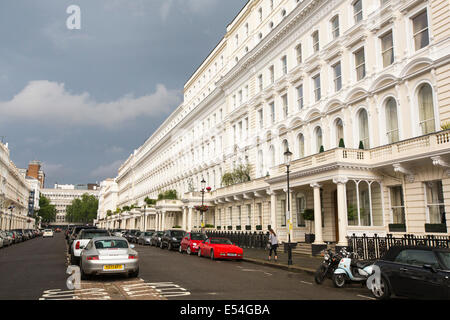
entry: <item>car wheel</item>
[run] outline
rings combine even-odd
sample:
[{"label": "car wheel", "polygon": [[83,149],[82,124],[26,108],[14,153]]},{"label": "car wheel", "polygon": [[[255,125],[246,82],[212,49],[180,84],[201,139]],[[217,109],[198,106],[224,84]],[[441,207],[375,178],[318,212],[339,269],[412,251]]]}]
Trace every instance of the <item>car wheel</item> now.
[{"label": "car wheel", "polygon": [[89,277],[84,271],[80,262],[80,274],[81,280],[88,280],[89,278]]},{"label": "car wheel", "polygon": [[381,300],[386,300],[390,298],[391,292],[389,285],[387,281],[384,276],[381,276],[380,283],[380,288],[375,288],[373,285],[375,281],[375,279],[373,280],[372,285],[372,293],[376,299]]},{"label": "car wheel", "polygon": [[169,242],[168,246],[168,250],[171,251],[172,251],[173,247],[171,242]]},{"label": "car wheel", "polygon": [[212,260],[216,259],[214,257],[214,252],[215,251],[211,250],[210,255],[211,260]]},{"label": "car wheel", "polygon": [[183,254],[182,246],[180,244],[179,249],[179,253],[182,254]]},{"label": "car wheel", "polygon": [[189,256],[190,255],[192,254],[190,247],[191,246],[188,246],[186,252]]},{"label": "car wheel", "polygon": [[160,248],[163,249],[164,249],[163,242],[160,243]]},{"label": "car wheel", "polygon": [[137,270],[130,273],[129,272],[129,277],[131,278],[135,278],[139,276],[139,267]]},{"label": "car wheel", "polygon": [[333,277],[333,283],[335,287],[339,288],[343,288],[345,285],[346,279],[344,274],[334,274]]},{"label": "car wheel", "polygon": [[198,253],[198,257],[201,257],[202,255],[201,250],[199,247]]}]

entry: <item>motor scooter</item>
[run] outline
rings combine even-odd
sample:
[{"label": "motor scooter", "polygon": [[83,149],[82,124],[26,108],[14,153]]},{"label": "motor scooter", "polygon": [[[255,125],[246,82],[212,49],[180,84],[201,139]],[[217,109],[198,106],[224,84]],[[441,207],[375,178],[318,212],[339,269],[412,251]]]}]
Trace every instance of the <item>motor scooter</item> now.
[{"label": "motor scooter", "polygon": [[324,260],[318,268],[315,273],[314,279],[317,284],[321,284],[324,280],[326,278],[332,279],[332,277],[340,261],[344,257],[342,249],[340,252],[333,253],[331,249],[324,249],[322,253]]},{"label": "motor scooter", "polygon": [[334,286],[338,288],[343,288],[347,282],[359,283],[364,284],[372,273],[374,272],[373,267],[374,262],[370,261],[361,261],[357,259],[357,255],[354,253],[348,253],[344,247],[343,252],[343,256],[334,272],[332,278]]}]

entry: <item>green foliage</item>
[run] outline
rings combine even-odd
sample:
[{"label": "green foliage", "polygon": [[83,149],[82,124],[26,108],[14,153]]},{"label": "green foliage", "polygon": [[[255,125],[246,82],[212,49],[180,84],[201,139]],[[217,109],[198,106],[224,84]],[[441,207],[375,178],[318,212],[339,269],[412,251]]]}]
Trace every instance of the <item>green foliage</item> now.
[{"label": "green foliage", "polygon": [[131,207],[129,206],[124,206],[121,211],[122,212],[127,212],[131,210]]},{"label": "green foliage", "polygon": [[215,226],[211,224],[207,224],[206,223],[205,228],[215,228]]},{"label": "green foliage", "polygon": [[113,214],[111,210],[107,210],[107,217],[109,217]]},{"label": "green foliage", "polygon": [[343,139],[342,137],[339,141],[339,148],[345,148],[345,144]]},{"label": "green foliage", "polygon": [[152,206],[150,205],[155,205],[157,200],[155,199],[151,199],[148,197],[147,196],[144,200],[147,205]]},{"label": "green foliage", "polygon": [[74,223],[92,223],[94,219],[95,219],[97,215],[98,205],[98,199],[94,196],[86,193],[82,195],[81,199],[79,198],[73,200],[71,205],[67,206],[66,211],[67,212],[66,217],[66,221]]},{"label": "green foliage", "polygon": [[242,165],[237,166],[232,172],[224,173],[222,177],[222,185],[225,186],[229,186],[235,184],[247,182],[251,180],[250,171],[251,173],[251,165],[249,164],[244,165],[240,164]]},{"label": "green foliage", "polygon": [[55,205],[50,204],[50,200],[44,196],[42,195],[41,194],[39,201],[39,205],[40,209],[35,213],[42,218],[41,222],[46,223],[54,222],[56,219],[56,209]]},{"label": "green foliage", "polygon": [[172,229],[181,229],[182,227],[177,225],[172,227],[174,228]]},{"label": "green foliage", "polygon": [[176,190],[168,190],[164,192],[159,194],[158,196],[158,200],[162,200],[166,199],[170,200],[174,200],[178,199],[177,192]]},{"label": "green foliage", "polygon": [[363,141],[360,141],[359,145],[359,149],[364,150],[364,146]]},{"label": "green foliage", "polygon": [[323,153],[325,151],[323,145],[321,145],[320,148],[319,153]]}]

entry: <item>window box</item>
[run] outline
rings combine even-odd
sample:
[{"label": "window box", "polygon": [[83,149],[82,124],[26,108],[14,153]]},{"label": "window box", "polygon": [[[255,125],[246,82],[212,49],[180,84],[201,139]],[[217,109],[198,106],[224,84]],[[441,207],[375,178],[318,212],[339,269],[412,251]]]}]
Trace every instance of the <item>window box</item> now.
[{"label": "window box", "polygon": [[251,225],[246,225],[245,228],[245,230],[251,230]]},{"label": "window box", "polygon": [[313,243],[315,240],[315,234],[305,234],[305,242],[309,244]]},{"label": "window box", "polygon": [[425,232],[436,233],[445,233],[447,232],[447,228],[445,224],[425,224]]},{"label": "window box", "polygon": [[406,224],[389,224],[389,231],[392,232],[406,232]]},{"label": "window box", "polygon": [[256,228],[256,230],[262,230],[262,225],[257,225]]},{"label": "window box", "polygon": [[241,230],[241,226],[239,224],[237,227],[236,225],[236,230]]},{"label": "window box", "polygon": [[227,228],[228,230],[232,230],[232,226],[228,226]]}]

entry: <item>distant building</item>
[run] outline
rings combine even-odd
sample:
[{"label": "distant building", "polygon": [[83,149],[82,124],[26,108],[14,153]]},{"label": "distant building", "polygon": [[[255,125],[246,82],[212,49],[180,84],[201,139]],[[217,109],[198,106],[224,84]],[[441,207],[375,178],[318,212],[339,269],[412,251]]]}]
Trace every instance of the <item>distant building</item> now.
[{"label": "distant building", "polygon": [[66,223],[66,210],[67,206],[71,205],[73,200],[80,198],[85,194],[94,195],[97,199],[100,191],[96,190],[89,190],[87,185],[71,185],[67,184],[65,185],[55,184],[53,189],[42,189],[40,193],[50,200],[50,203],[56,206],[57,213],[56,214],[56,224]]},{"label": "distant building", "polygon": [[26,171],[26,175],[27,177],[31,177],[37,179],[40,183],[40,188],[42,189],[44,188],[45,180],[45,174],[43,170],[41,168],[42,163],[39,161],[34,160],[29,163],[28,168]]}]

